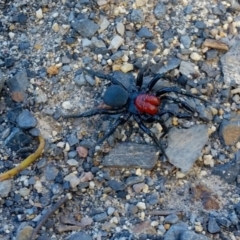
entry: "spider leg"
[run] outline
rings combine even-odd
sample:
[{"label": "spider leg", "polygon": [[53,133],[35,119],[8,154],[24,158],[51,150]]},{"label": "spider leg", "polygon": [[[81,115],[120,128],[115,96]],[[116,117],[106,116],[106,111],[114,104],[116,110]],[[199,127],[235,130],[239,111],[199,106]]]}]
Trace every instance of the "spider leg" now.
[{"label": "spider leg", "polygon": [[107,114],[112,115],[122,113],[125,111],[125,108],[121,109],[112,110],[106,109],[95,109],[81,113],[77,114],[65,115],[61,116],[64,118],[76,118],[85,117],[89,117],[99,114]]},{"label": "spider leg", "polygon": [[163,96],[159,98],[162,99],[170,100],[176,103],[180,103],[184,108],[193,113],[195,112],[195,109],[186,102],[181,100],[180,99],[169,96]]},{"label": "spider leg", "polygon": [[158,75],[154,76],[154,78],[149,82],[147,86],[146,91],[147,92],[151,91],[151,90],[155,85],[158,81],[159,80],[165,75],[162,74],[156,74]]},{"label": "spider leg", "polygon": [[108,137],[114,133],[118,126],[124,124],[131,116],[131,114],[129,113],[125,114],[127,115],[122,115],[117,119],[116,120],[111,127],[103,137],[96,142],[89,152],[89,155],[92,156],[94,154],[96,146],[97,146],[103,143]]},{"label": "spider leg", "polygon": [[136,86],[139,87],[140,90],[142,87],[143,81],[143,77],[144,73],[149,67],[149,63],[145,65],[139,72],[137,76],[136,82]]},{"label": "spider leg", "polygon": [[140,128],[140,129],[150,136],[155,143],[159,148],[164,156],[165,156],[168,161],[169,161],[169,159],[164,150],[161,144],[153,132],[149,129],[147,127],[141,120],[139,116],[135,115],[133,115],[134,119],[138,124]]},{"label": "spider leg", "polygon": [[186,90],[176,87],[164,87],[160,89],[156,92],[156,96],[160,96],[167,93],[173,92],[179,94],[180,94],[194,98],[196,98],[200,100],[208,103],[209,102],[205,99],[199,96],[198,96],[186,91]]},{"label": "spider leg", "polygon": [[159,112],[157,116],[161,117],[162,116],[166,114],[168,114],[175,117],[180,118],[190,119],[192,118],[192,114],[190,113],[185,112],[183,113],[177,113],[173,111],[169,110],[163,110]]},{"label": "spider leg", "polygon": [[113,76],[104,74],[99,72],[96,72],[92,70],[85,68],[82,69],[91,75],[95,77],[96,77],[104,79],[111,81],[112,84],[119,85],[123,87],[123,88],[127,90],[123,84],[115,78]]}]

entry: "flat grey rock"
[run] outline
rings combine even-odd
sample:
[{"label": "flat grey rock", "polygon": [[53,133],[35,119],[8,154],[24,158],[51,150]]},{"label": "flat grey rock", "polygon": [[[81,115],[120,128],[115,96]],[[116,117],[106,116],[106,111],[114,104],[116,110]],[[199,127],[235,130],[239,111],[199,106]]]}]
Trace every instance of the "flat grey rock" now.
[{"label": "flat grey rock", "polygon": [[159,156],[155,153],[159,150],[154,146],[149,145],[145,144],[139,144],[127,142],[124,143],[119,143],[112,149],[110,153],[103,158],[103,163],[102,161],[103,166],[108,167],[138,167],[148,169],[152,169],[155,165]]},{"label": "flat grey rock", "polygon": [[168,138],[168,148],[166,149],[166,153],[170,160],[171,164],[178,168],[183,172],[188,172],[192,167],[195,162],[201,154],[202,149],[208,140],[208,131],[206,125],[196,125],[188,129],[183,129],[173,128],[169,131]]}]

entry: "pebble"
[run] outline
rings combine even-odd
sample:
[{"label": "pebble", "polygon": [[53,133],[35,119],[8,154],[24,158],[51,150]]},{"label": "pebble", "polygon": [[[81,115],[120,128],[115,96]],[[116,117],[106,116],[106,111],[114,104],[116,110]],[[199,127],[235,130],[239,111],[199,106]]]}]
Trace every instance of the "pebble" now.
[{"label": "pebble", "polygon": [[64,180],[69,182],[71,187],[74,188],[80,183],[80,179],[73,173],[72,173],[68,174],[68,175],[64,177]]},{"label": "pebble", "polygon": [[199,54],[195,52],[193,52],[192,54],[191,52],[190,58],[195,61],[197,61],[201,60],[202,56]]},{"label": "pebble", "polygon": [[67,162],[69,166],[78,166],[79,164],[79,162],[77,160],[73,159],[69,159]]},{"label": "pebble", "polygon": [[153,12],[155,17],[158,19],[160,19],[164,17],[166,15],[167,9],[164,3],[159,2],[157,6],[155,7]]},{"label": "pebble", "polygon": [[142,10],[138,9],[133,9],[131,13],[130,18],[131,22],[136,23],[141,23],[144,19],[144,15]]},{"label": "pebble", "polygon": [[30,238],[32,233],[34,230],[35,229],[31,226],[26,226],[24,227],[17,232],[16,240],[25,240]]},{"label": "pebble", "polygon": [[39,8],[36,12],[36,16],[38,19],[42,19],[43,17],[43,12],[41,8]]},{"label": "pebble", "polygon": [[126,73],[133,70],[134,68],[133,64],[128,63],[124,63],[121,67],[121,71],[125,73]]},{"label": "pebble", "polygon": [[103,166],[107,167],[121,167],[119,168],[126,167],[139,167],[143,168],[150,169],[154,167],[157,161],[158,156],[156,155],[156,151],[157,151],[155,146],[146,145],[133,143],[120,143],[115,145],[114,149],[107,155],[103,158],[103,163],[102,161]]},{"label": "pebble", "polygon": [[10,179],[8,180],[7,180],[0,182],[0,197],[5,198],[6,196],[7,198],[10,193],[12,189],[12,180]]},{"label": "pebble", "polygon": [[93,240],[93,238],[88,234],[83,231],[79,231],[81,232],[74,233],[70,235],[68,239],[71,240],[80,240],[78,239],[85,240]]},{"label": "pebble", "polygon": [[116,29],[119,35],[120,34],[122,37],[124,35],[125,31],[125,27],[123,23],[122,22],[118,22],[116,25]]},{"label": "pebble", "polygon": [[221,229],[220,228],[218,224],[217,223],[216,219],[214,217],[210,217],[208,221],[208,231],[213,234],[219,232],[220,232]]},{"label": "pebble", "polygon": [[109,48],[111,50],[116,50],[123,44],[124,40],[121,36],[117,35],[115,36],[114,36],[110,43]]},{"label": "pebble", "polygon": [[62,103],[62,107],[67,110],[73,109],[71,108],[73,107],[70,101],[65,101]]},{"label": "pebble", "polygon": [[178,168],[184,173],[188,172],[192,167],[194,163],[198,158],[201,154],[202,149],[208,141],[208,134],[206,125],[195,125],[188,129],[181,129],[173,128],[169,131],[168,138],[168,142],[169,144],[167,150],[166,148],[166,153],[169,158],[171,163]]},{"label": "pebble", "polygon": [[78,19],[80,20],[75,20],[71,23],[71,27],[76,31],[84,38],[91,38],[99,29],[99,28],[98,24],[94,23],[94,22],[88,19]]},{"label": "pebble", "polygon": [[146,204],[143,202],[138,202],[136,205],[138,209],[143,210],[147,209],[146,208]]},{"label": "pebble", "polygon": [[23,129],[27,129],[35,127],[37,125],[37,121],[36,119],[29,110],[23,110],[18,116],[16,120],[19,127]]}]

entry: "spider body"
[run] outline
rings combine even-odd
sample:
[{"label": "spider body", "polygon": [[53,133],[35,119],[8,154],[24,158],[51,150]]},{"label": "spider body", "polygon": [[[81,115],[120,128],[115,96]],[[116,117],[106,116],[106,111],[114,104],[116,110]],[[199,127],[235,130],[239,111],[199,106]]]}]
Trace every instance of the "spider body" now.
[{"label": "spider body", "polygon": [[[65,118],[69,118],[90,117],[99,114],[115,115],[120,114],[115,121],[107,131],[105,135],[94,145],[93,150],[94,151],[96,146],[100,144],[116,131],[118,126],[123,124],[128,121],[132,117],[138,124],[140,129],[151,137],[152,139],[159,148],[164,156],[169,160],[159,140],[155,135],[143,122],[159,122],[163,128],[163,132],[160,139],[168,133],[168,129],[162,117],[163,115],[168,114],[171,116],[175,116],[179,118],[183,118],[190,119],[195,111],[195,109],[186,102],[177,97],[169,96],[169,93],[174,93],[177,95],[184,95],[189,97],[196,98],[204,102],[208,102],[199,96],[195,95],[175,86],[171,87],[165,87],[158,89],[155,93],[151,92],[157,81],[164,76],[161,74],[156,75],[147,85],[146,89],[142,89],[143,77],[145,69],[144,67],[139,73],[136,80],[136,84],[127,89],[123,84],[111,75],[107,75],[86,69],[83,70],[94,76],[104,79],[109,80],[111,84],[106,90],[103,97],[103,102],[111,108],[109,109],[103,108],[99,108],[78,114],[68,115],[62,116]],[[181,105],[187,112],[176,112],[162,108],[162,100],[167,100]]]}]

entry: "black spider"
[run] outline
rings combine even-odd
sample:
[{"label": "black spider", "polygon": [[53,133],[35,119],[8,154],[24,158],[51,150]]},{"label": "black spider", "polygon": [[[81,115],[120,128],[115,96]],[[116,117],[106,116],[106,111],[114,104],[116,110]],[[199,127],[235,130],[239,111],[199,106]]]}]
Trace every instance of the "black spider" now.
[{"label": "black spider", "polygon": [[[147,69],[143,68],[139,73],[136,80],[136,85],[131,86],[131,89],[127,89],[121,82],[111,75],[107,75],[87,69],[83,69],[91,75],[108,80],[112,83],[107,89],[103,97],[103,102],[111,108],[109,109],[103,108],[95,109],[78,114],[68,115],[64,115],[63,118],[69,118],[90,117],[99,114],[110,114],[108,115],[120,114],[113,124],[104,136],[94,145],[93,150],[94,152],[95,147],[100,144],[111,135],[112,135],[118,126],[123,124],[128,121],[131,116],[138,124],[141,130],[148,134],[160,149],[163,155],[169,160],[159,140],[155,135],[143,122],[152,122],[156,121],[160,123],[163,129],[163,132],[160,138],[164,137],[168,133],[168,129],[166,126],[162,116],[166,114],[180,118],[190,119],[195,111],[195,109],[186,102],[174,97],[168,95],[168,93],[172,93],[179,94],[199,99],[207,103],[208,101],[198,96],[192,94],[182,89],[175,86],[171,87],[165,87],[161,88],[154,93],[150,93],[150,92],[157,82],[157,81],[163,77],[163,74],[157,74],[147,85],[146,89],[142,89],[143,77],[144,71]],[[162,100],[166,99],[181,105],[188,112],[178,113],[160,108]]]}]

